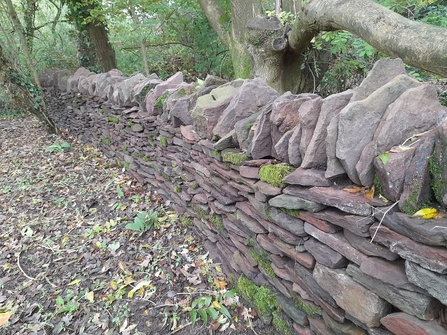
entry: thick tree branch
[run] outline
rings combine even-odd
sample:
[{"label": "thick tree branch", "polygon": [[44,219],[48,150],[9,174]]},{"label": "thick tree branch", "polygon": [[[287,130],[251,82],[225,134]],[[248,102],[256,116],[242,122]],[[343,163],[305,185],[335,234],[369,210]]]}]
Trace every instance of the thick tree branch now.
[{"label": "thick tree branch", "polygon": [[225,46],[230,47],[230,36],[227,30],[225,30],[220,23],[224,21],[225,13],[223,9],[220,5],[218,1],[214,0],[198,0],[201,7],[214,31],[218,36],[220,40]]},{"label": "thick tree branch", "polygon": [[358,36],[378,50],[392,57],[399,57],[407,64],[447,77],[447,29],[409,20],[370,0],[310,0],[304,4],[303,9],[297,14],[297,20],[289,37],[290,46],[294,53],[300,54],[306,49],[312,38],[322,31],[347,30]]}]

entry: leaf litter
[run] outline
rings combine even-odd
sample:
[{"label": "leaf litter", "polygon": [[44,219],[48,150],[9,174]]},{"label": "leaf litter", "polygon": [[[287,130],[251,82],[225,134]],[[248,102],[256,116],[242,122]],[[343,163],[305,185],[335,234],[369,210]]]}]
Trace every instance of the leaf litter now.
[{"label": "leaf litter", "polygon": [[170,208],[169,201],[163,201],[150,186],[140,184],[102,154],[100,150],[64,133],[58,136],[48,135],[40,128],[33,117],[18,119],[0,119],[0,334],[178,334],[271,334],[275,331],[250,315],[257,315],[239,298],[218,264],[213,263],[202,245],[202,241]]}]

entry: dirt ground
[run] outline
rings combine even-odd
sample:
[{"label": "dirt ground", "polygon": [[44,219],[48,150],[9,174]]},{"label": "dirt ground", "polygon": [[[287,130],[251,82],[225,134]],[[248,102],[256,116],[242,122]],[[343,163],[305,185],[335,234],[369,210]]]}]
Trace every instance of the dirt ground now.
[{"label": "dirt ground", "polygon": [[47,135],[32,117],[0,119],[0,334],[140,334],[274,334],[275,330],[262,324],[254,310],[240,298],[218,264],[213,263],[199,238],[190,229],[191,222],[178,217],[170,208],[170,204],[157,196],[157,190],[139,184],[94,147],[84,144],[65,134],[54,136]]}]

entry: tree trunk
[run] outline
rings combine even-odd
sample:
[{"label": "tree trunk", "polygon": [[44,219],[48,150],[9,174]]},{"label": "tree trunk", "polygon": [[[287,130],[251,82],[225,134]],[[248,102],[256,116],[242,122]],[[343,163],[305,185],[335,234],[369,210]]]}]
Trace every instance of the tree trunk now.
[{"label": "tree trunk", "polygon": [[83,28],[85,27],[80,27],[77,32],[77,53],[78,53],[77,57],[79,61],[80,66],[91,70],[95,69],[97,63],[96,60],[95,50],[94,49],[92,43],[90,43],[90,38],[88,32]]},{"label": "tree trunk", "polygon": [[252,68],[250,56],[247,50],[245,40],[245,33],[247,24],[250,19],[261,14],[262,10],[262,0],[243,1],[237,0],[231,0],[231,15],[223,9],[218,1],[214,0],[199,0],[200,5],[213,29],[216,33],[223,44],[229,48],[234,70],[236,77],[247,78],[252,76],[251,69]]},{"label": "tree trunk", "polygon": [[[147,49],[144,40],[140,40],[142,41],[139,41],[140,49],[142,57],[144,67],[146,76],[150,75],[149,65],[147,59]],[[140,19],[138,17],[135,13],[134,4],[133,6],[132,0],[128,0],[128,11],[134,23],[137,27],[141,25]]]},{"label": "tree trunk", "polygon": [[117,67],[115,52],[113,48],[109,42],[107,31],[105,26],[102,22],[97,19],[93,19],[93,21],[89,22],[85,27],[89,34],[92,43],[94,47],[97,64],[101,72],[107,72],[112,69],[116,69]]},{"label": "tree trunk", "polygon": [[10,105],[15,109],[36,115],[39,120],[45,125],[46,129],[49,133],[57,133],[57,128],[51,118],[47,115],[41,92],[40,90],[33,85],[22,75],[15,69],[13,67],[10,61],[5,57],[1,45],[0,47],[0,86],[3,87],[4,91],[8,93],[11,98],[10,101]]},{"label": "tree trunk", "polygon": [[400,57],[406,64],[416,67],[447,77],[447,29],[409,20],[370,0],[311,0],[305,2],[301,11],[297,13],[297,19],[292,31],[289,35],[290,49],[297,55],[301,54],[308,46],[313,37],[322,31],[347,30],[361,38],[379,51],[391,57]]}]

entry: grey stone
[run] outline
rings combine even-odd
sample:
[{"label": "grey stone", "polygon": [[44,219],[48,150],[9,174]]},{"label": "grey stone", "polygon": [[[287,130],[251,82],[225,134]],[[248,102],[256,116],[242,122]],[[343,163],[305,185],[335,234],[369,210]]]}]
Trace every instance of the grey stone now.
[{"label": "grey stone", "polygon": [[221,114],[229,104],[232,98],[238,90],[229,84],[213,89],[210,94],[204,95],[198,98],[195,106],[191,113],[195,130],[200,137],[211,139],[213,136],[213,130]]},{"label": "grey stone", "polygon": [[302,160],[300,150],[299,150],[302,132],[301,125],[299,124],[293,128],[293,132],[291,137],[289,138],[288,149],[288,153],[289,163],[294,166],[297,167],[301,166]]},{"label": "grey stone", "polygon": [[300,151],[301,157],[305,158],[305,154],[313,136],[314,132],[320,113],[323,102],[322,98],[319,97],[314,99],[307,101],[301,105],[298,111],[301,120],[300,124],[301,124],[302,131],[299,149]]},{"label": "grey stone", "polygon": [[259,79],[247,79],[233,96],[231,101],[227,107],[222,112],[216,125],[213,130],[213,134],[222,137],[224,136],[233,129],[236,122],[246,118],[252,114],[257,112],[264,106],[272,102],[279,94],[279,93]]},{"label": "grey stone", "polygon": [[258,159],[271,156],[272,150],[271,123],[270,118],[271,111],[270,105],[264,109],[258,117],[253,127],[254,129],[254,134],[253,139],[247,151],[247,155],[249,155],[254,159]]},{"label": "grey stone", "polygon": [[347,91],[329,96],[324,99],[316,126],[311,140],[307,147],[301,166],[303,168],[314,168],[325,169],[327,165],[326,146],[327,128],[332,118],[339,114],[339,113],[348,103],[353,93],[352,89]]},{"label": "grey stone", "polygon": [[415,212],[421,208],[423,204],[429,202],[432,194],[430,183],[430,176],[429,172],[430,164],[430,157],[433,153],[435,138],[435,132],[433,131],[423,137],[415,151],[410,163],[406,171],[403,189],[399,202],[399,208],[403,211],[408,213],[411,212]]},{"label": "grey stone", "polygon": [[272,138],[273,146],[277,143],[284,134],[290,130],[291,130],[302,121],[300,114],[297,112],[299,109],[305,102],[310,100],[310,97],[306,95],[295,95],[287,92],[275,100],[272,107],[272,111],[270,115],[271,133]]},{"label": "grey stone", "polygon": [[383,258],[392,261],[398,259],[399,255],[392,252],[387,248],[371,241],[371,239],[366,238],[356,235],[345,228],[343,232],[345,237],[352,246],[364,254],[368,256],[374,256]]},{"label": "grey stone", "polygon": [[78,85],[80,78],[86,77],[95,74],[83,67],[79,67],[73,75],[68,78],[67,83],[67,92],[70,93],[75,93],[79,92],[78,87]]},{"label": "grey stone", "polygon": [[234,126],[235,135],[238,143],[239,148],[243,151],[247,150],[250,143],[253,138],[254,132],[253,127],[258,117],[261,112],[257,112],[252,114],[248,117],[244,119],[237,121]]},{"label": "grey stone", "polygon": [[277,293],[276,298],[282,310],[295,322],[301,325],[307,325],[308,323],[308,319],[306,313],[305,313],[297,308],[296,305],[293,301],[289,299],[285,299],[285,298],[278,294]]},{"label": "grey stone", "polygon": [[338,305],[351,315],[369,327],[376,327],[380,326],[380,319],[389,313],[390,306],[387,302],[372,292],[356,282],[343,270],[339,269],[331,269],[317,263],[313,271],[313,275],[318,284],[332,295],[336,301]]},{"label": "grey stone", "polygon": [[134,132],[138,133],[143,132],[144,128],[140,125],[142,124],[134,124],[131,126],[131,130]]},{"label": "grey stone", "polygon": [[333,187],[313,187],[309,189],[299,186],[291,185],[293,186],[287,186],[283,191],[283,193],[296,196],[307,200],[323,204],[323,205],[335,207],[347,213],[364,216],[370,216],[372,212],[372,207],[369,200],[358,194],[349,193],[341,189],[337,189]]},{"label": "grey stone", "polygon": [[409,89],[405,92],[389,106],[376,131],[373,141],[375,144],[376,151],[367,155],[362,153],[361,157],[356,166],[360,180],[363,185],[371,185],[374,180],[374,170],[373,161],[377,154],[385,152],[389,150],[394,146],[402,143],[416,134],[425,132],[436,127],[447,113],[447,109],[439,104],[435,87],[431,85],[426,84],[413,88]]},{"label": "grey stone", "polygon": [[433,179],[436,184],[436,188],[434,191],[436,200],[441,203],[447,206],[447,169],[445,168],[447,165],[447,119],[436,128],[437,132],[436,136],[435,147],[433,157],[433,167],[436,167],[433,170]]},{"label": "grey stone", "polygon": [[[374,158],[374,165],[376,174],[381,186],[384,197],[391,201],[395,201],[399,200],[403,190],[404,181],[405,177],[405,173],[411,161],[411,159],[414,153],[414,147],[408,150],[399,152],[392,152],[392,148],[387,154],[388,160],[385,165],[379,157]],[[399,150],[397,147],[395,150]]]},{"label": "grey stone", "polygon": [[307,251],[312,254],[312,255],[318,263],[322,264],[330,268],[343,268],[347,266],[349,262],[349,260],[325,244],[324,244],[313,238],[311,238],[303,243]]},{"label": "grey stone", "polygon": [[228,82],[228,80],[221,78],[220,77],[208,74],[205,79],[204,82],[204,87],[215,86],[219,86],[224,84]]},{"label": "grey stone", "polygon": [[290,209],[305,210],[312,212],[317,212],[325,208],[325,206],[308,200],[302,199],[298,197],[285,194],[281,194],[269,200],[269,205],[275,207]]},{"label": "grey stone", "polygon": [[375,212],[375,217],[383,223],[386,226],[396,232],[423,244],[435,246],[443,246],[447,247],[447,218],[431,219],[425,219],[419,218],[397,211],[388,211],[385,215],[384,213],[388,208],[384,208]]},{"label": "grey stone", "polygon": [[[124,106],[131,106],[132,104],[132,93],[135,85],[143,81],[143,80],[147,78],[143,75],[139,73],[137,73],[137,74],[121,82],[118,88],[118,97],[119,101],[118,102],[119,106],[123,107]],[[136,102],[133,103],[136,104]]]},{"label": "grey stone", "polygon": [[437,314],[441,305],[437,300],[432,297],[418,293],[402,289],[397,288],[394,286],[374,278],[363,273],[360,268],[350,263],[347,268],[347,273],[355,280],[394,306],[407,313],[415,316],[424,320],[432,320]]},{"label": "grey stone", "polygon": [[355,89],[351,101],[362,100],[366,98],[372,93],[384,85],[398,75],[402,74],[406,74],[405,66],[400,58],[391,59],[387,58],[382,58],[377,61],[374,65],[372,69],[368,74],[359,87]]},{"label": "grey stone", "polygon": [[398,75],[392,80],[374,92],[363,100],[350,103],[339,113],[338,134],[336,145],[336,155],[351,180],[358,184],[361,184],[356,168],[356,165],[359,160],[363,150],[368,143],[373,140],[374,134],[388,106],[407,90],[422,84],[407,75]]},{"label": "grey stone", "polygon": [[333,183],[325,177],[325,170],[309,169],[305,169],[299,166],[295,171],[288,175],[283,179],[283,182],[294,185],[311,186],[329,186]]},{"label": "grey stone", "polygon": [[405,270],[409,281],[415,285],[427,291],[431,295],[445,305],[447,305],[447,275],[441,275],[428,270],[421,267],[414,263],[407,260],[405,263]]},{"label": "grey stone", "polygon": [[374,237],[374,241],[382,244],[389,248],[393,252],[398,254],[405,259],[416,263],[426,269],[442,274],[447,274],[447,249],[444,247],[434,247],[425,245],[415,242],[409,238],[395,232],[383,225],[375,224],[371,226],[370,231]]},{"label": "grey stone", "polygon": [[177,73],[170,77],[165,81],[157,85],[150,91],[148,93],[145,98],[145,102],[146,110],[150,115],[157,115],[161,111],[157,111],[155,105],[158,99],[169,89],[175,88],[183,82],[183,75],[181,72],[177,72]]},{"label": "grey stone", "polygon": [[327,134],[325,142],[326,146],[327,166],[325,177],[329,179],[340,176],[346,173],[340,161],[336,156],[336,145],[338,136],[338,132],[339,114],[338,114],[332,118],[326,130]]},{"label": "grey stone", "polygon": [[351,261],[359,265],[368,258],[362,253],[351,246],[345,238],[342,233],[329,234],[321,231],[309,223],[305,222],[304,225],[305,232],[321,242],[321,243],[325,244],[339,253],[344,256]]},{"label": "grey stone", "polygon": [[292,128],[291,130],[287,131],[278,141],[274,146],[274,150],[276,153],[278,159],[285,163],[289,164],[289,158],[288,153],[289,141],[294,131]]},{"label": "grey stone", "polygon": [[304,230],[304,222],[300,219],[291,216],[273,207],[269,209],[270,220],[278,225],[284,229],[289,231],[294,234],[298,236],[305,236],[307,235]]},{"label": "grey stone", "polygon": [[132,101],[134,101],[138,103],[140,107],[140,108],[145,109],[146,107],[144,103],[145,98],[148,92],[154,88],[156,86],[162,82],[156,75],[152,75],[137,83],[136,84],[133,88],[131,93]]},{"label": "grey stone", "polygon": [[347,320],[343,323],[338,322],[331,318],[327,313],[323,311],[322,315],[324,321],[328,327],[332,329],[336,334],[351,335],[366,335],[368,334],[366,330],[356,325],[352,322],[348,320]]},{"label": "grey stone", "polygon": [[235,140],[235,130],[233,130],[231,131],[220,139],[214,144],[214,149],[220,151],[229,148],[235,148],[238,146],[236,141]]}]

